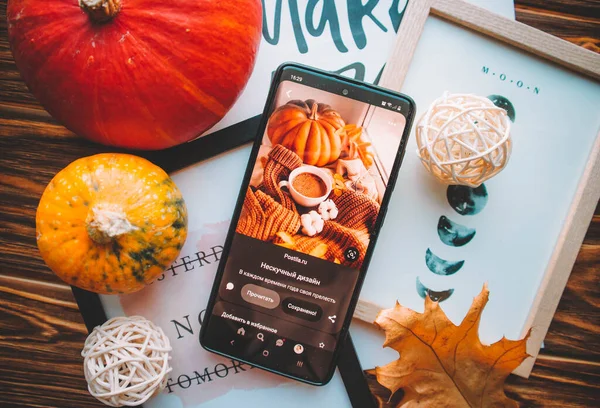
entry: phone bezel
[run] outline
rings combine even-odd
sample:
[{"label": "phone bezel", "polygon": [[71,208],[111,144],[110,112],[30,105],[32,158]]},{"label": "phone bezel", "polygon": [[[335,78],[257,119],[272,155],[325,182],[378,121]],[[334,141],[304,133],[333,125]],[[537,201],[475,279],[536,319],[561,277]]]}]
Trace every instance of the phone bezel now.
[{"label": "phone bezel", "polygon": [[[206,350],[225,357],[231,358],[264,370],[312,385],[319,386],[327,384],[333,376],[341,347],[341,343],[345,340],[360,293],[379,233],[385,217],[391,196],[395,186],[414,119],[416,108],[414,101],[409,96],[390,90],[325,71],[295,63],[287,62],[278,67],[272,78],[271,85],[249,159],[223,249],[201,327],[199,339],[202,347]],[[223,276],[226,262],[241,212],[247,187],[248,187],[269,118],[269,114],[284,71],[290,68],[300,71],[305,71],[313,75],[318,75],[368,90],[374,93],[382,94],[399,99],[405,100],[409,106],[408,112],[404,114],[406,122],[398,149],[373,231],[357,280],[335,349],[333,353],[332,363],[327,375],[321,382],[315,382],[267,367],[206,346],[204,340],[208,335],[206,329],[209,320],[213,317],[212,312]]]}]

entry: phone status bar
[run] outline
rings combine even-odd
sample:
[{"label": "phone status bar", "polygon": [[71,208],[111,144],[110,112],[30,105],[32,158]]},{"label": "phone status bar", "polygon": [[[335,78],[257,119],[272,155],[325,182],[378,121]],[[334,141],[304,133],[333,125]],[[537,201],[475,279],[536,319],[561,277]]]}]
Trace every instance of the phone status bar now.
[{"label": "phone status bar", "polygon": [[388,110],[397,112],[407,116],[411,106],[409,102],[404,98],[389,94],[383,90],[369,87],[369,84],[356,84],[351,82],[347,82],[340,78],[336,77],[331,77],[320,74],[289,67],[284,69],[282,73],[281,81],[290,81],[359,101]]}]

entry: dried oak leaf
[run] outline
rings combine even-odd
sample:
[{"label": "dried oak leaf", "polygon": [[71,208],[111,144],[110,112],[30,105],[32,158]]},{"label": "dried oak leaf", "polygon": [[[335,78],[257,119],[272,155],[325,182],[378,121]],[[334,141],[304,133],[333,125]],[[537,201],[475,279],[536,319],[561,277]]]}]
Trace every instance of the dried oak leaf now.
[{"label": "dried oak leaf", "polygon": [[522,340],[514,341],[504,338],[489,346],[482,344],[478,336],[480,317],[489,297],[488,285],[484,285],[482,291],[474,300],[469,311],[459,327],[454,325],[440,308],[438,303],[426,296],[424,313],[419,313],[404,307],[397,302],[394,308],[380,311],[374,323],[386,332],[384,347],[391,347],[400,353],[399,359],[383,367],[376,367],[376,376],[379,383],[391,391],[392,395],[399,389],[404,389],[404,397],[397,406],[404,407],[518,407],[518,403],[504,395],[504,382],[508,375],[529,356],[526,351],[526,344],[529,333]]}]

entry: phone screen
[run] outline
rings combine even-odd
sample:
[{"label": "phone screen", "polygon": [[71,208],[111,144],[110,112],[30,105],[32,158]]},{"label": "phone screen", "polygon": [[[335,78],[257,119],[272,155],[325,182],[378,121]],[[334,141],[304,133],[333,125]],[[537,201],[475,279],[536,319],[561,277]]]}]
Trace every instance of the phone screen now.
[{"label": "phone screen", "polygon": [[414,105],[407,97],[362,84],[351,83],[343,78],[292,66],[283,68],[276,79],[251,159],[250,167],[234,219],[235,231],[231,230],[203,328],[202,345],[208,349],[289,376],[315,384],[327,383],[333,372],[336,350],[347,329],[366,267],[400,163]]}]

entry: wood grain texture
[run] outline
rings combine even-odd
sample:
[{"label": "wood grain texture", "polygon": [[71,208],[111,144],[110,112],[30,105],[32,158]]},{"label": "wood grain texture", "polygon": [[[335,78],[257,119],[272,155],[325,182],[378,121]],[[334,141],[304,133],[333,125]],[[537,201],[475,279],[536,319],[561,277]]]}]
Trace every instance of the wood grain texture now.
[{"label": "wood grain texture", "polygon": [[[87,394],[80,353],[87,332],[69,288],[49,271],[39,256],[35,241],[35,210],[42,191],[54,174],[73,160],[82,156],[114,150],[79,139],[57,123],[40,107],[19,77],[8,46],[6,26],[6,0],[0,0],[0,332],[0,407],[104,407]],[[506,391],[527,406],[596,406],[600,372],[600,207],[597,210],[545,341],[546,348],[541,354],[529,380],[511,377]],[[598,25],[598,2],[577,0],[527,1],[517,0],[517,19],[548,32],[592,49],[600,44]],[[143,154],[170,170],[178,164],[167,157],[185,155],[189,147],[166,152]],[[384,401],[388,400],[389,394],[369,377],[373,393]]]},{"label": "wood grain texture", "polygon": [[[403,49],[403,58],[393,58],[387,61],[379,83],[392,90],[401,91],[405,75],[396,75],[396,72],[407,73],[417,47],[421,31],[422,32],[430,10],[430,1],[427,0],[409,2],[405,10],[405,14],[413,14],[418,17],[411,19],[407,19],[400,25],[397,38],[409,38],[412,33],[419,33],[419,37],[411,42],[410,48]],[[397,55],[396,50],[401,43],[397,40],[392,53]]]},{"label": "wood grain texture", "polygon": [[[564,359],[545,357],[540,357],[530,378],[526,380],[516,376],[509,377],[504,391],[509,397],[519,401],[523,406],[530,407],[590,407],[597,406],[597,397],[600,393],[600,365],[596,363],[586,363],[575,360],[566,363]],[[377,383],[374,370],[368,370],[367,375],[367,380],[376,397],[378,403],[381,408],[389,408],[396,407],[403,395],[401,390],[390,397],[390,392]]]},{"label": "wood grain texture", "polygon": [[[595,52],[600,52],[600,1],[558,1],[546,2],[539,0],[537,1],[523,1],[524,5],[516,9],[516,20],[564,39]],[[550,10],[544,8],[546,4],[554,9]]]}]

